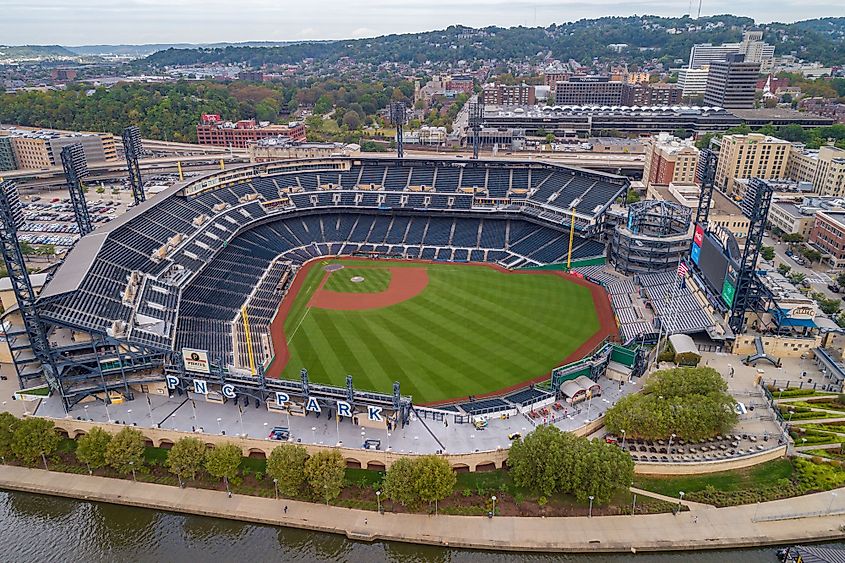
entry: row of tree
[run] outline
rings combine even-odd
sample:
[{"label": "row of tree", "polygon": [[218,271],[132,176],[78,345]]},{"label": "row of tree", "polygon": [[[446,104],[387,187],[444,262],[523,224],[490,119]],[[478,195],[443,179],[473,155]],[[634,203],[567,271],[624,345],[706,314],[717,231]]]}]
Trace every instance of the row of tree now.
[{"label": "row of tree", "polygon": [[627,438],[666,439],[673,435],[684,440],[700,440],[727,433],[734,427],[738,419],[733,398],[727,391],[727,383],[717,371],[708,367],[677,368],[658,371],[652,375],[641,393],[629,395],[621,399],[605,414],[605,424],[609,432],[620,435],[625,431]]},{"label": "row of tree", "polygon": [[562,431],[554,426],[541,426],[522,438],[514,442],[509,453],[508,464],[515,484],[540,493],[547,497],[557,493],[572,494],[581,502],[586,502],[590,497],[599,504],[608,502],[617,490],[628,487],[632,481],[634,465],[630,455],[617,446],[598,440],[591,440]]}]

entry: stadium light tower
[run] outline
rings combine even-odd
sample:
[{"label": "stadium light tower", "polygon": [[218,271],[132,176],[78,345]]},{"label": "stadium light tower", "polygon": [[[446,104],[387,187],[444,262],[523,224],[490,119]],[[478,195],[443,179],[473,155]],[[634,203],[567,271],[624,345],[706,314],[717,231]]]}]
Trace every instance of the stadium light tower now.
[{"label": "stadium light tower", "polygon": [[473,159],[478,159],[480,148],[480,136],[484,114],[484,104],[481,102],[474,102],[470,104],[468,122],[469,128],[472,132],[473,154]]},{"label": "stadium light tower", "polygon": [[135,204],[145,201],[145,195],[140,171],[139,160],[142,150],[142,144],[140,132],[138,126],[129,126],[124,129],[122,136],[125,156],[129,174],[129,179]]},{"label": "stadium light tower", "polygon": [[16,356],[15,351],[22,348],[16,348],[14,340],[18,340],[14,337],[15,327],[10,325],[5,330],[21,386],[25,386],[25,381],[31,377],[40,377],[43,373],[48,382],[54,383],[56,371],[44,327],[35,304],[36,296],[26,266],[25,260],[19,244],[17,233],[24,221],[23,212],[16,185],[10,181],[1,181],[0,186],[0,247],[24,326],[24,331],[29,340],[29,345],[35,357],[41,364],[41,370],[21,372],[18,364],[20,360]]},{"label": "stadium light tower", "polygon": [[390,119],[396,128],[396,138],[397,158],[404,158],[404,125],[407,118],[406,107],[404,102],[397,102],[399,101],[390,103]]},{"label": "stadium light tower", "polygon": [[80,236],[83,237],[94,230],[87,205],[81,180],[88,175],[88,169],[82,143],[75,143],[64,147],[61,151],[61,160],[71,201],[79,230]]}]

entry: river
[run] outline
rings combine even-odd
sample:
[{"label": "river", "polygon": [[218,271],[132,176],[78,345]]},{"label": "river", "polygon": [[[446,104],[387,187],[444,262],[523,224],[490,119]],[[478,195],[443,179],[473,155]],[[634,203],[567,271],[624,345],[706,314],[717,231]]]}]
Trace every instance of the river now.
[{"label": "river", "polygon": [[9,562],[76,561],[85,563],[127,561],[152,562],[198,562],[235,561],[254,563],[268,561],[303,562],[395,562],[518,563],[562,561],[576,563],[616,563],[633,560],[663,563],[720,563],[728,561],[771,563],[776,561],[773,548],[734,551],[629,555],[572,555],[510,554],[469,551],[386,542],[365,543],[351,541],[342,536],[234,522],[220,519],[179,515],[165,512],[22,493],[0,492],[0,560]]}]

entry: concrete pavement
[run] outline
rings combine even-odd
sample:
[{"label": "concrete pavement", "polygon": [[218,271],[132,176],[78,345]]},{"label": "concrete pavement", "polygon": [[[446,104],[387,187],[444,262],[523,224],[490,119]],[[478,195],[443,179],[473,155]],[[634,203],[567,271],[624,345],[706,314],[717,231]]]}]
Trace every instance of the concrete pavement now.
[{"label": "concrete pavement", "polygon": [[303,502],[236,495],[228,499],[225,492],[196,489],[180,489],[170,486],[82,475],[76,475],[10,466],[0,466],[0,488],[237,520],[343,534],[352,539],[365,541],[382,540],[483,549],[561,552],[614,552],[718,549],[842,539],[845,520],[845,489],[766,503],[721,509],[691,504],[689,512],[636,516],[577,517],[569,518],[432,516],[415,514],[384,514]]}]

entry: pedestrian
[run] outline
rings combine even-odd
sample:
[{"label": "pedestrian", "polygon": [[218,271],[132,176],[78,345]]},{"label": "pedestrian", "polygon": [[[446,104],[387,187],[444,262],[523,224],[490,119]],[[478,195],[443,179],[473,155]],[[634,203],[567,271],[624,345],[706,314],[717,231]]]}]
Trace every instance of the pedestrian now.
[{"label": "pedestrian", "polygon": [[284,507],[284,512],[286,515],[288,511],[288,507],[286,504]]},{"label": "pedestrian", "polygon": [[364,523],[365,527],[368,523],[368,520],[369,519],[365,518]]},{"label": "pedestrian", "polygon": [[698,516],[697,515],[693,517],[693,523],[696,524],[697,524],[698,520]]},{"label": "pedestrian", "polygon": [[448,419],[444,418],[445,427],[448,428]]}]

